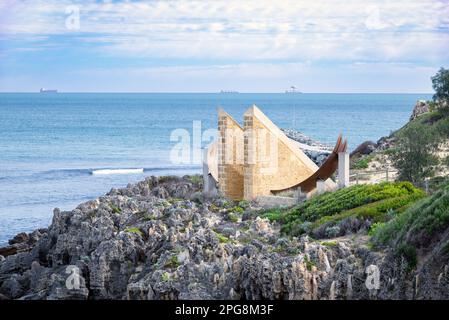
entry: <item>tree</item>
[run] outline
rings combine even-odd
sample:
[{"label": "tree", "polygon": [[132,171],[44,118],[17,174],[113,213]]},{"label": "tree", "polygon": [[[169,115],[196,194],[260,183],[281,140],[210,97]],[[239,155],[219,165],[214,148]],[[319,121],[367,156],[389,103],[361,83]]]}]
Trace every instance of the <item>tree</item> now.
[{"label": "tree", "polygon": [[440,102],[449,103],[449,70],[447,69],[441,68],[436,75],[431,78],[433,88],[435,91],[433,98],[435,102]]},{"label": "tree", "polygon": [[437,156],[435,156],[440,141],[440,137],[435,131],[428,127],[425,127],[419,124],[411,124],[401,132],[398,135],[397,145],[392,155],[393,164],[399,171],[398,179],[410,181],[415,184],[421,183],[425,178],[430,177],[434,174],[434,169],[439,161]]}]

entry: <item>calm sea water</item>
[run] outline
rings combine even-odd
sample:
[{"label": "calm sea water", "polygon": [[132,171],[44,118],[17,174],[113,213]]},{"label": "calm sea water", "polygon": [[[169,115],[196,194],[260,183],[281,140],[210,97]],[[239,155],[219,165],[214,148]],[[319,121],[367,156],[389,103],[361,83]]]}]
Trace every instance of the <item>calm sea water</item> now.
[{"label": "calm sea water", "polygon": [[[405,124],[417,99],[431,98],[424,94],[191,94],[18,94],[0,94],[0,246],[17,233],[23,231],[31,231],[38,227],[46,227],[50,223],[54,206],[68,211],[81,202],[94,198],[108,191],[113,187],[122,187],[151,175],[200,173],[199,164],[176,165],[169,162],[170,149],[177,143],[169,141],[171,132],[176,129],[192,130],[193,121],[200,121],[203,130],[217,127],[216,107],[221,105],[238,120],[242,120],[243,113],[251,104],[256,104],[280,127],[297,129],[320,141],[333,144],[341,131],[348,138],[351,150],[364,140],[376,140]],[[116,175],[91,175],[93,170],[112,168],[145,168],[144,173]]]}]

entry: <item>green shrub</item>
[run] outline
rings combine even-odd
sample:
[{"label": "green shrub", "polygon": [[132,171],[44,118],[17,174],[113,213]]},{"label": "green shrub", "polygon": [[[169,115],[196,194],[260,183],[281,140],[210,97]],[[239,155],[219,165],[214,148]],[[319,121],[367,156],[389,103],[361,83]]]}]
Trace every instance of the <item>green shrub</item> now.
[{"label": "green shrub", "polygon": [[165,265],[166,268],[176,268],[180,266],[180,263],[178,259],[177,255],[172,255]]},{"label": "green shrub", "polygon": [[326,216],[314,222],[313,227],[314,229],[325,223],[332,222],[336,223],[350,217],[373,220],[375,222],[382,222],[390,220],[398,213],[395,212],[402,212],[410,205],[425,196],[423,192],[420,192],[415,194],[386,199],[378,201],[352,209],[343,211],[343,212],[330,216]]},{"label": "green shrub", "polygon": [[215,212],[219,212],[220,210],[220,208],[216,206],[216,205],[212,203],[209,208],[210,211]]},{"label": "green shrub", "polygon": [[237,216],[231,212],[232,213],[228,213],[228,217],[229,221],[236,223],[239,220]]},{"label": "green shrub", "polygon": [[202,176],[198,175],[191,175],[193,176],[189,176],[189,180],[192,184],[197,185],[203,184],[202,183],[203,181]]},{"label": "green shrub", "polygon": [[410,271],[416,267],[417,263],[417,255],[416,248],[410,245],[406,244],[401,244],[396,248],[395,252],[398,258],[399,257],[404,257],[407,262],[408,266],[407,271]]},{"label": "green shrub", "polygon": [[391,148],[387,149],[381,152],[385,155],[388,156],[390,156],[396,153],[396,149],[394,148]]},{"label": "green shrub", "polygon": [[448,240],[442,245],[441,249],[442,253],[446,255],[449,254],[449,240]]},{"label": "green shrub", "polygon": [[449,102],[449,70],[442,67],[441,67],[437,73],[432,77],[431,78],[432,82],[432,86],[435,91],[433,98],[434,101],[442,101]]},{"label": "green shrub", "polygon": [[222,234],[216,231],[214,231],[215,234],[220,243],[229,243],[231,240],[229,238]]},{"label": "green shrub", "polygon": [[113,205],[110,205],[112,212],[117,214],[121,213],[122,210],[118,207]]},{"label": "green shrub", "polygon": [[262,215],[262,217],[266,218],[271,222],[280,220],[282,217],[284,212],[282,209],[278,208],[274,208],[267,211],[265,211]]},{"label": "green shrub", "polygon": [[409,182],[386,183],[371,185],[359,185],[353,186],[333,192],[326,193],[315,197],[285,212],[270,211],[266,216],[278,221],[282,222],[282,231],[288,234],[293,234],[298,235],[301,228],[300,225],[306,221],[314,223],[314,228],[328,221],[339,221],[352,215],[369,218],[375,218],[387,212],[389,208],[398,209],[424,196],[424,192],[416,188]]},{"label": "green shrub", "polygon": [[156,220],[156,216],[152,214],[145,214],[142,218],[143,221],[149,221]]},{"label": "green shrub", "polygon": [[306,255],[304,255],[304,261],[306,265],[307,270],[310,271],[311,271],[314,266],[315,266],[315,263],[309,259],[310,258]]},{"label": "green shrub", "polygon": [[313,230],[313,223],[309,221],[304,221],[306,222],[300,222],[296,224],[295,225],[293,231],[292,229],[292,234],[297,235],[308,233]]},{"label": "green shrub", "polygon": [[414,183],[421,183],[425,178],[434,176],[435,167],[438,163],[438,159],[435,155],[442,137],[436,132],[436,130],[428,125],[424,125],[416,123],[410,125],[399,133],[397,135],[396,150],[391,157],[394,167],[398,169],[398,175],[400,179],[411,181]]},{"label": "green shrub", "polygon": [[359,160],[352,165],[352,169],[360,170],[362,169],[366,169],[369,167],[369,163],[372,161],[373,157],[372,155],[368,156],[367,156]]},{"label": "green shrub", "polygon": [[337,237],[340,233],[340,228],[337,224],[336,226],[333,226],[326,228],[325,232],[327,237],[329,238],[333,238]]},{"label": "green shrub", "polygon": [[449,186],[445,186],[437,192],[431,197],[426,198],[418,202],[403,213],[399,215],[393,220],[381,227],[377,229],[373,236],[373,241],[378,245],[390,245],[411,244],[426,245],[429,240],[437,233],[449,227]]},{"label": "green shrub", "polygon": [[162,281],[165,282],[169,282],[171,281],[171,277],[169,273],[168,272],[164,272],[162,275]]},{"label": "green shrub", "polygon": [[239,206],[236,206],[232,207],[229,211],[233,213],[243,214],[245,210],[241,207]]},{"label": "green shrub", "polygon": [[339,244],[335,241],[324,241],[320,243],[322,244],[321,245],[329,247],[335,247]]},{"label": "green shrub", "polygon": [[404,206],[398,209],[395,208],[395,209],[391,207],[392,208],[389,208],[385,214],[385,216],[388,221],[393,219],[394,218],[395,218],[398,213],[398,212],[402,212],[406,207],[408,205],[404,205]]},{"label": "green shrub", "polygon": [[238,203],[238,207],[239,206],[245,209],[250,207],[250,202],[246,200],[242,200]]},{"label": "green shrub", "polygon": [[373,224],[370,229],[368,233],[371,237],[372,236],[376,233],[378,229],[382,228],[385,224],[384,222],[377,222]]}]

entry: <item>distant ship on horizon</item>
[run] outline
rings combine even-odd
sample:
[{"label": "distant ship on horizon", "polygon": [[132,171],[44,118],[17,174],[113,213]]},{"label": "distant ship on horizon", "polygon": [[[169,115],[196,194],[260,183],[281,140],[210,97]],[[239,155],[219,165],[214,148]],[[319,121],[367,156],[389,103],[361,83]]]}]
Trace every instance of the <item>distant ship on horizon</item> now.
[{"label": "distant ship on horizon", "polygon": [[59,91],[55,89],[50,89],[40,88],[40,93],[56,93]]},{"label": "distant ship on horizon", "polygon": [[286,90],[285,93],[289,93],[287,94],[292,93],[301,94],[302,92],[298,90],[295,86],[291,86],[290,89]]},{"label": "distant ship on horizon", "polygon": [[235,94],[239,93],[238,91],[228,90],[221,90],[220,93],[223,94]]}]

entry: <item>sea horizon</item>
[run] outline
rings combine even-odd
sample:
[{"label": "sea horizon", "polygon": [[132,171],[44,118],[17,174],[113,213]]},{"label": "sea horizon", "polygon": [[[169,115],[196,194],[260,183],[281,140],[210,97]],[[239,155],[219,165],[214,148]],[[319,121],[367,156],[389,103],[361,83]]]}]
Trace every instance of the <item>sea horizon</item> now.
[{"label": "sea horizon", "polygon": [[[253,92],[247,91],[223,92],[217,91],[122,91],[124,92],[116,91],[61,91],[57,89],[53,90],[57,90],[56,94],[64,93],[71,94],[286,94],[286,92],[278,91],[269,92],[267,91],[251,91]],[[426,92],[304,92],[300,91],[292,94],[331,94],[340,95],[338,94],[346,95],[359,95],[357,94],[371,95],[387,94],[396,95],[417,95],[415,94],[433,95],[432,91]],[[0,91],[0,94],[49,94],[44,92],[42,93],[38,91]],[[54,92],[50,92],[51,95]]]}]

